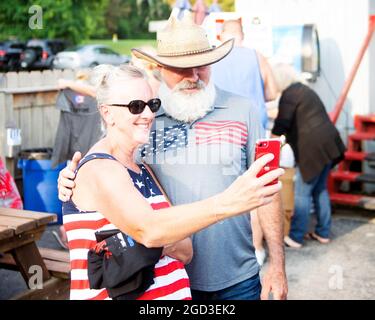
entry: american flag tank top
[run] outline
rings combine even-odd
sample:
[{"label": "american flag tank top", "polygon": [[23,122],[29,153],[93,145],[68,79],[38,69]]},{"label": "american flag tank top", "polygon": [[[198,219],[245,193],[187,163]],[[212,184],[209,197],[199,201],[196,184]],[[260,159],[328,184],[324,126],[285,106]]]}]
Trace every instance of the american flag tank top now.
[{"label": "american flag tank top", "polygon": [[[71,199],[63,204],[63,220],[64,226],[67,236],[70,255],[71,277],[70,300],[110,300],[106,289],[95,290],[90,289],[88,277],[87,264],[87,257],[88,251],[96,245],[95,232],[105,230],[116,229],[117,227],[110,223],[100,212],[94,211],[80,211],[75,205]],[[182,262],[167,256],[162,256],[155,266],[154,273],[154,283],[137,299],[142,300],[191,300],[191,295],[189,281],[186,271]],[[127,168],[135,187],[145,198],[153,209],[156,210],[169,207],[169,204],[153,179],[147,170],[143,165],[139,165],[141,171],[139,174]],[[106,159],[117,160],[108,154],[98,153],[93,153],[82,159],[76,171],[77,172],[82,165],[91,160],[98,159]]]}]

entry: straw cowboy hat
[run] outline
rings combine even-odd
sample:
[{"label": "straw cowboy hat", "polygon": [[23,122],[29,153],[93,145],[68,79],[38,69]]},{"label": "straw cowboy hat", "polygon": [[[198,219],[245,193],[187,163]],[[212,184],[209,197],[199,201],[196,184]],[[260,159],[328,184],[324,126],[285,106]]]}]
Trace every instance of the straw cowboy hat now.
[{"label": "straw cowboy hat", "polygon": [[157,50],[156,55],[150,54],[145,52],[140,49],[133,48],[132,52],[137,58],[144,59],[152,63],[155,63],[161,66],[176,68],[190,68],[208,65],[212,64],[224,58],[232,50],[233,44],[233,38],[216,47],[210,46],[205,30],[200,26],[194,23],[193,17],[191,13],[186,12],[182,20],[178,20],[173,16],[171,16],[165,28],[157,33]]}]

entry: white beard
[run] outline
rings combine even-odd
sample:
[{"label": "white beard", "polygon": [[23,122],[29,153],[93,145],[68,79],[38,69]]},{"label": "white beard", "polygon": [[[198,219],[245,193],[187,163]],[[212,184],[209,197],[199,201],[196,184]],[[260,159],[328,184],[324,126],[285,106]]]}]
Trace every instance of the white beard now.
[{"label": "white beard", "polygon": [[[185,122],[192,122],[205,116],[208,112],[212,110],[216,95],[216,90],[212,80],[206,86],[203,81],[199,80],[195,83],[188,81],[182,81],[176,85],[172,90],[163,81],[161,84],[159,90],[159,98],[161,99],[163,108],[168,115],[177,120]],[[199,88],[199,91],[194,93],[185,93],[181,90],[184,88]]]}]

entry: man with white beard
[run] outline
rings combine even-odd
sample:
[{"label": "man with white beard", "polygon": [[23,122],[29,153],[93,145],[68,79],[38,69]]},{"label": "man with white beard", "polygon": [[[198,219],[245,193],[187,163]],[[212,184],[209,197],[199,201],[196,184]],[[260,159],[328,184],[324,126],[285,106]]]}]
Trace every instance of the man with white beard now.
[{"label": "man with white beard", "polygon": [[[168,26],[162,31],[158,32],[158,53],[154,57],[136,49],[132,50],[134,55],[159,65],[163,81],[159,89],[159,97],[163,104],[163,109],[156,117],[154,129],[151,133],[150,142],[142,151],[143,159],[150,164],[174,204],[189,203],[222,191],[249,166],[254,158],[254,147],[256,139],[263,136],[262,126],[254,104],[247,100],[216,88],[210,77],[210,65],[225,57],[231,50],[233,43],[228,41],[217,48],[211,48],[204,36],[204,31],[192,22],[190,15],[186,15],[182,21],[170,20]],[[260,299],[259,268],[254,253],[251,237],[250,218],[245,215],[203,230],[192,237],[194,253],[193,260],[187,267],[191,284],[193,299]],[[286,298],[287,286],[284,267],[283,238],[280,199],[276,198],[272,204],[259,209],[259,217],[265,232],[270,254],[270,263],[269,268],[263,280],[262,298],[268,298],[268,293],[273,292],[274,299]]]},{"label": "man with white beard", "polygon": [[[225,57],[233,47],[233,41],[229,40],[215,49],[209,45],[204,29],[194,23],[191,14],[186,14],[181,22],[171,17],[166,28],[157,34],[158,42],[157,55],[151,55],[138,49],[131,50],[135,56],[149,61],[158,65],[163,80],[158,93],[164,107],[157,113],[150,136],[150,142],[140,150],[140,157],[151,166],[173,204],[176,205],[198,201],[223,191],[250,166],[254,158],[255,141],[263,136],[263,131],[257,110],[251,101],[216,88],[210,78],[210,65]],[[250,214],[245,214],[214,225],[192,236],[194,254],[191,263],[186,266],[190,281],[193,299],[223,300],[234,299],[256,300],[261,298],[268,299],[271,292],[274,299],[285,299],[287,294],[287,285],[284,261],[282,213],[279,194],[271,204],[259,208],[259,218],[264,231],[270,254],[270,264],[260,284],[259,267],[255,257],[250,224]],[[62,172],[59,185],[59,196],[62,201],[72,193],[64,187],[67,174]]]}]

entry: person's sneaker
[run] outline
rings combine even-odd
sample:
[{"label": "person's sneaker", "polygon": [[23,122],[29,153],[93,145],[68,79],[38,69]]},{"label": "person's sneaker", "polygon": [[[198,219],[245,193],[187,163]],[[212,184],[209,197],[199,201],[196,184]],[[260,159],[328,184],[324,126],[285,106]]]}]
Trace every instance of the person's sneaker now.
[{"label": "person's sneaker", "polygon": [[303,245],[295,241],[288,236],[285,236],[284,239],[284,244],[288,247],[294,248],[298,249],[296,248],[301,248],[302,246]]},{"label": "person's sneaker", "polygon": [[68,242],[65,230],[63,224],[59,229],[59,234],[57,231],[53,230],[52,233],[55,238],[62,248],[68,250]]},{"label": "person's sneaker", "polygon": [[262,250],[255,250],[255,254],[257,261],[260,266],[264,266],[263,265],[266,259],[266,252],[263,248]]},{"label": "person's sneaker", "polygon": [[59,244],[63,249],[68,250],[68,247],[66,242],[64,242],[64,241],[60,236],[57,231],[53,230],[52,233],[55,238]]},{"label": "person's sneaker", "polygon": [[304,240],[314,240],[311,235],[310,233],[306,233],[304,236]]},{"label": "person's sneaker", "polygon": [[318,241],[322,244],[326,244],[330,243],[331,240],[328,238],[324,238],[319,236],[315,233],[314,232],[310,234],[311,238]]}]

